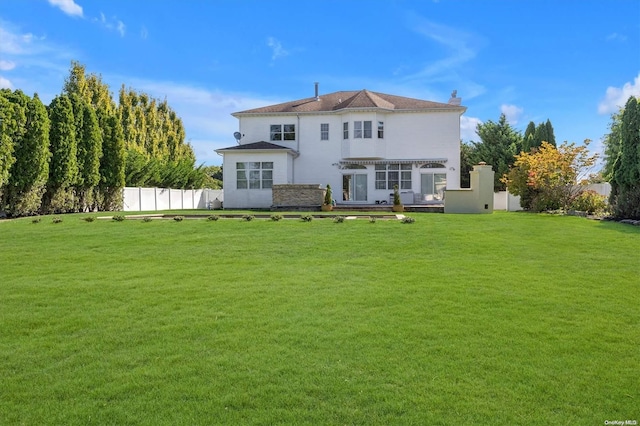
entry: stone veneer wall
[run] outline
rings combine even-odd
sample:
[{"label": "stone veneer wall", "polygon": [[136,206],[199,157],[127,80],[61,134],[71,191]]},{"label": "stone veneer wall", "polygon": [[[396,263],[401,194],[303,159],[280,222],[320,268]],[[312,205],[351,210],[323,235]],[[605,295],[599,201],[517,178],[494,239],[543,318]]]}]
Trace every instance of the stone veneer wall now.
[{"label": "stone veneer wall", "polygon": [[280,210],[284,209],[291,210],[319,210],[323,202],[325,190],[320,185],[314,184],[274,184],[272,188],[272,210]]}]

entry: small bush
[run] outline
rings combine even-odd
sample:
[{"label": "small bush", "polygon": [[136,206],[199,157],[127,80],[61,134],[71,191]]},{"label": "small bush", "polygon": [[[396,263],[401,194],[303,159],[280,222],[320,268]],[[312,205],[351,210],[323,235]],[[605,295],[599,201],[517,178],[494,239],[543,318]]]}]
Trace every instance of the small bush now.
[{"label": "small bush", "polygon": [[41,222],[41,218],[40,217],[36,217],[32,219],[32,223],[39,223]]},{"label": "small bush", "polygon": [[248,222],[253,220],[254,218],[255,220],[255,216],[251,215],[244,215],[243,217],[242,215],[242,220],[246,221]]},{"label": "small bush", "polygon": [[153,219],[149,217],[145,217],[141,220],[146,223],[147,222],[151,222],[152,220]]},{"label": "small bush", "polygon": [[82,219],[87,222],[91,222],[95,221],[96,218],[93,216],[89,216]]},{"label": "small bush", "polygon": [[114,215],[112,218],[112,220],[120,222],[125,220],[125,216],[123,215]]},{"label": "small bush", "polygon": [[406,224],[410,224],[415,222],[415,218],[407,216],[406,216],[401,219],[401,222]]},{"label": "small bush", "polygon": [[333,220],[336,223],[343,223],[345,219],[345,217],[343,216],[335,216]]},{"label": "small bush", "polygon": [[279,221],[283,219],[283,216],[279,214],[274,214],[270,217],[272,221]]},{"label": "small bush", "polygon": [[369,223],[376,223],[376,219],[377,220],[375,216],[370,216],[369,219]]},{"label": "small bush", "polygon": [[174,216],[173,219],[174,221],[179,222],[183,221],[184,220],[184,216]]},{"label": "small bush", "polygon": [[208,216],[207,219],[209,221],[217,221],[219,220],[219,216],[215,215],[210,215],[212,216]]},{"label": "small bush", "polygon": [[603,212],[607,209],[607,204],[606,197],[601,195],[596,192],[592,190],[586,190],[581,193],[575,198],[571,204],[571,209],[579,211],[583,211],[588,213]]},{"label": "small bush", "polygon": [[62,218],[57,217],[53,217],[52,219],[52,223],[60,223],[62,222]]},{"label": "small bush", "polygon": [[302,221],[307,222],[311,222],[313,220],[313,216],[309,214],[305,214],[300,217]]}]

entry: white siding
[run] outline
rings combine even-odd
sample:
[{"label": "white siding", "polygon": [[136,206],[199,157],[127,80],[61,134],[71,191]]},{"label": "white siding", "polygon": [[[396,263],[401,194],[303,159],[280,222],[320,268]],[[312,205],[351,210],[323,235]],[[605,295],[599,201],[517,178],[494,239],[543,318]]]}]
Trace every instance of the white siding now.
[{"label": "white siding", "polygon": [[[342,174],[354,172],[338,168],[339,161],[356,158],[365,159],[407,160],[444,158],[446,168],[437,170],[447,174],[447,189],[460,188],[460,113],[455,111],[433,112],[372,111],[363,112],[265,115],[261,116],[243,116],[239,118],[239,130],[243,135],[241,144],[266,141],[298,151],[300,155],[295,159],[285,153],[279,153],[275,161],[269,153],[225,152],[225,208],[269,207],[271,203],[271,190],[236,190],[235,163],[239,161],[274,161],[274,183],[319,184],[323,187],[330,183],[336,194],[336,199],[341,202]],[[367,173],[368,203],[388,199],[390,190],[375,190],[375,166],[369,165],[361,173]],[[271,124],[296,124],[296,141],[270,141],[270,129]],[[372,121],[372,138],[355,139],[353,122],[357,121]],[[420,193],[420,169],[412,166],[412,191]],[[329,140],[321,140],[321,126],[324,122],[329,124]],[[384,138],[377,139],[377,121],[384,121]],[[349,140],[343,141],[343,122],[349,122]]]}]

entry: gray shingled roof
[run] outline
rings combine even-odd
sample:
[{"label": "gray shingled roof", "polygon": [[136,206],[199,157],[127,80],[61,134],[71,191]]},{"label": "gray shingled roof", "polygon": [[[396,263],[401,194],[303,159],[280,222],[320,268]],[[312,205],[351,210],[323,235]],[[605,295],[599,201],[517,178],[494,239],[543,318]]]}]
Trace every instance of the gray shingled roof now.
[{"label": "gray shingled roof", "polygon": [[280,150],[295,151],[290,148],[268,142],[264,141],[257,142],[251,143],[246,144],[238,145],[226,148],[217,149],[216,152],[222,151],[239,150]]},{"label": "gray shingled roof", "polygon": [[277,113],[324,112],[328,112],[346,109],[361,109],[378,108],[388,110],[411,110],[456,109],[462,112],[467,108],[446,103],[428,101],[368,91],[367,89],[358,91],[341,91],[328,94],[320,95],[318,100],[314,97],[237,112],[231,115]]}]

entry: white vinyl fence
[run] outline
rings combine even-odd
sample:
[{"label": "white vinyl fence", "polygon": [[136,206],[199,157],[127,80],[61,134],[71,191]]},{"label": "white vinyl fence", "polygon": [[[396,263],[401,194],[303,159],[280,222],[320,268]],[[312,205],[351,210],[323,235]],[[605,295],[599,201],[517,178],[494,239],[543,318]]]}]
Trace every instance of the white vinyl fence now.
[{"label": "white vinyl fence", "polygon": [[223,197],[223,190],[200,189],[188,190],[161,188],[149,188],[125,187],[123,190],[123,211],[147,211],[170,210],[211,209],[218,209],[222,207]]}]

